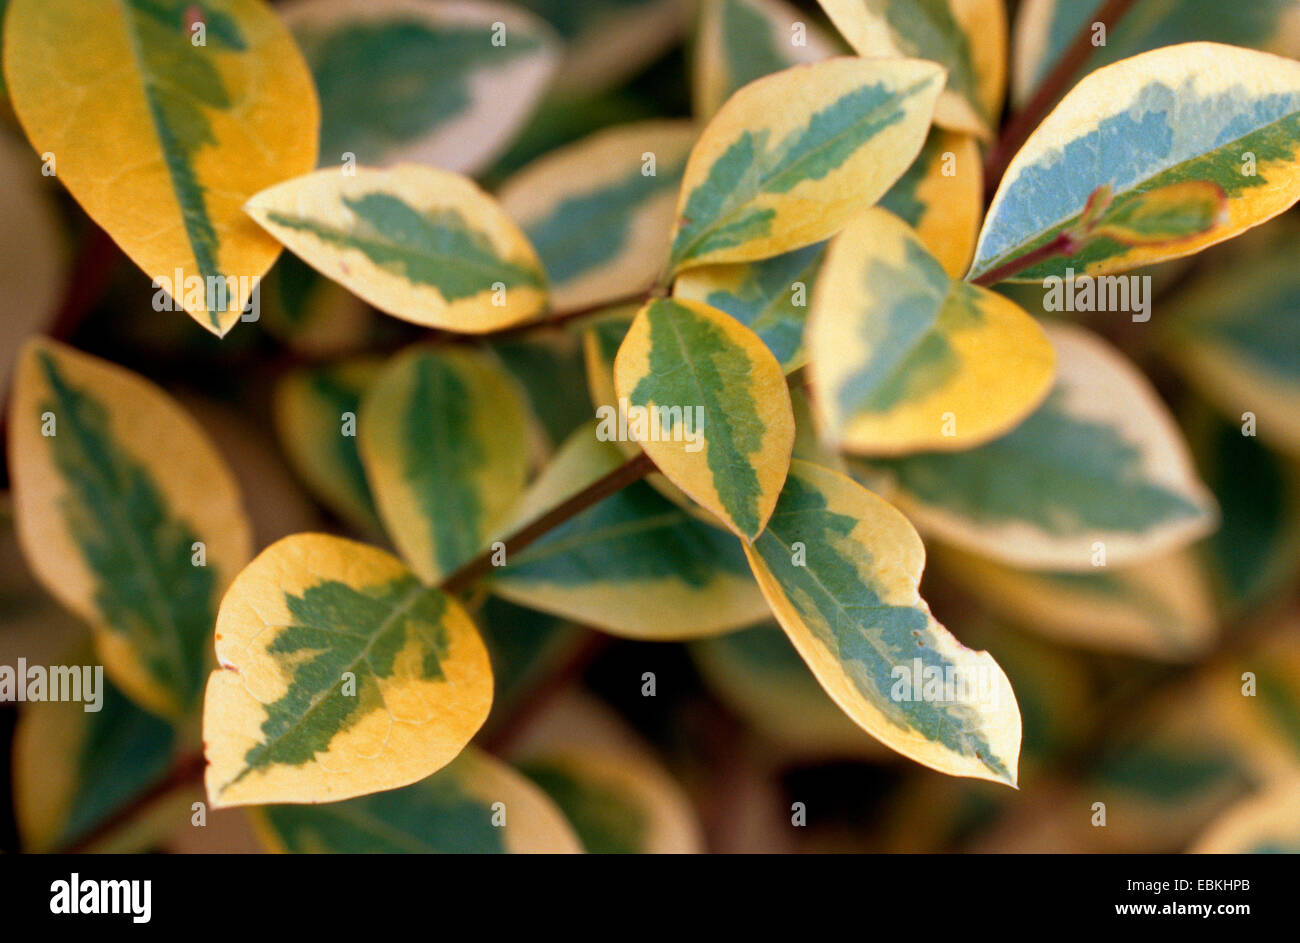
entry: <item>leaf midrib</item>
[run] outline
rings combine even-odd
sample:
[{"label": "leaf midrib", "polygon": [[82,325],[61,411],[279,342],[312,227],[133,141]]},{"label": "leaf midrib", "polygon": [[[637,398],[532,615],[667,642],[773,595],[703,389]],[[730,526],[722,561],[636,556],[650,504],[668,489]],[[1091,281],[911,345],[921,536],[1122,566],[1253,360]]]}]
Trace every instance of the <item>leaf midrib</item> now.
[{"label": "leaf midrib", "polygon": [[[766,186],[776,177],[789,173],[809,159],[845,137],[886,109],[890,103],[898,107],[927,81],[922,81],[903,91],[895,91],[892,98],[863,115],[857,120],[839,132],[826,138],[794,163],[778,173],[767,174],[761,169],[757,175],[759,184],[750,192],[743,192],[740,187],[732,192],[732,199],[726,201],[730,208],[718,216],[678,253],[674,253],[679,263],[692,257],[696,246],[733,219],[744,209],[753,205],[756,198],[765,191]],[[762,158],[772,157],[771,152],[764,151]],[[805,130],[811,124],[811,115],[808,123],[804,124]],[[760,158],[756,155],[756,164]]]},{"label": "leaf midrib", "polygon": [[[501,267],[494,267],[452,254],[430,252],[426,253],[416,252],[398,243],[386,242],[323,224],[317,220],[270,210],[266,217],[275,224],[295,228],[290,224],[277,222],[276,217],[282,220],[295,219],[304,226],[297,229],[324,242],[332,241],[337,245],[363,252],[371,266],[382,269],[362,247],[368,247],[397,253],[404,259],[433,262],[448,269],[455,268],[471,271],[484,276],[500,278],[504,268],[516,268],[536,278],[537,274],[524,264],[510,262],[504,259],[499,260]],[[403,275],[402,279],[413,285],[429,288],[443,294],[436,284],[416,280]],[[519,287],[534,288],[539,287],[534,281]],[[474,297],[491,289],[483,287]],[[327,233],[330,238],[326,238],[322,233]]]},{"label": "leaf midrib", "polygon": [[[110,502],[108,509],[97,509],[111,517],[121,533],[125,534],[125,543],[129,554],[135,558],[138,571],[144,574],[148,583],[150,606],[154,611],[156,631],[153,636],[167,651],[176,673],[175,680],[184,693],[177,700],[183,705],[188,704],[187,675],[184,655],[180,647],[180,629],[168,604],[159,575],[151,564],[150,558],[123,507],[119,502]],[[87,471],[98,478],[106,494],[121,494],[120,489],[114,488],[106,470],[88,462]],[[73,431],[82,441],[84,450],[85,437],[80,422],[73,422]],[[132,637],[130,632],[118,629],[105,620],[114,634]],[[170,517],[175,521],[169,502],[167,508]]]},{"label": "leaf midrib", "polygon": [[[172,186],[173,195],[177,200],[179,213],[191,254],[205,279],[219,277],[220,271],[203,271],[199,261],[200,254],[188,214],[184,212],[179,185],[172,167],[173,161],[167,158],[168,152],[155,113],[151,89],[157,85],[149,76],[153,74],[145,68],[138,37],[133,25],[129,0],[117,0],[121,13],[123,28],[140,81],[142,94],[149,112],[159,150],[164,154],[163,163]],[[220,328],[220,315],[208,308],[208,315],[213,327]],[[178,291],[183,291],[182,286],[172,286]],[[215,224],[209,218],[209,223],[215,228]],[[207,298],[205,293],[205,310]]]},{"label": "leaf midrib", "polygon": [[[1154,182],[1164,175],[1182,166],[1203,159],[1212,154],[1235,146],[1250,137],[1273,128],[1287,121],[1294,121],[1300,114],[1300,108],[1272,121],[1257,126],[1239,137],[1180,161],[1163,166],[1147,177],[1113,193],[1112,204],[1127,195],[1133,193]],[[999,265],[1045,243],[1064,228],[1081,217],[1084,208],[1080,207],[1078,211],[1054,222],[1034,235],[1009,248],[996,258],[988,259],[980,269],[971,273],[975,276],[991,271]],[[1125,247],[1121,255],[1131,251],[1130,247]],[[1229,203],[1238,197],[1228,196]]]},{"label": "leaf midrib", "polygon": [[[365,660],[376,682],[380,676],[368,660],[372,647],[394,624],[397,619],[404,617],[419,598],[430,590],[422,584],[417,584],[410,589],[400,604],[389,613],[370,636],[366,644],[354,659],[345,667],[344,672],[354,671]],[[309,706],[293,723],[278,735],[258,743],[257,747],[269,753],[274,748],[299,729],[335,689],[332,684],[313,695]],[[245,763],[243,769],[222,787],[222,793],[249,772],[262,767],[254,767]],[[379,697],[394,724],[400,722],[391,716],[380,689]],[[330,742],[344,729],[331,732]],[[291,626],[277,626],[283,631]],[[267,765],[279,765],[270,760]],[[327,742],[326,751],[330,748]]]}]

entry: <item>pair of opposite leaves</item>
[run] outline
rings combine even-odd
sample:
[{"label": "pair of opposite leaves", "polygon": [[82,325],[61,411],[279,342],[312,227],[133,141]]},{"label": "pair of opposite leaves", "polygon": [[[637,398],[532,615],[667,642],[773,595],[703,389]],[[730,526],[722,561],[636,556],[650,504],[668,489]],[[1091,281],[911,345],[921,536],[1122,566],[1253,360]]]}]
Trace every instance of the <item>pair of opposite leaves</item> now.
[{"label": "pair of opposite leaves", "polygon": [[[320,119],[311,75],[289,33],[261,0],[233,0],[220,8],[159,8],[144,4],[99,5],[90,24],[76,3],[17,0],[10,4],[4,68],[15,110],[37,151],[57,157],[60,177],[94,217],[151,276],[165,280],[200,323],[221,334],[237,321],[245,289],[264,273],[279,250],[243,214],[243,204],[269,186],[312,168]],[[1069,225],[1097,186],[1114,185],[1118,198],[1188,176],[1215,182],[1230,196],[1230,217],[1184,245],[1151,249],[1093,243],[1086,255],[1027,273],[1112,271],[1198,250],[1280,212],[1295,200],[1296,63],[1265,54],[1197,42],[1145,54],[1093,73],[1071,91],[1013,162],[988,216],[971,276],[979,276]],[[965,97],[966,112],[987,112],[1001,72],[975,49],[967,59],[939,56],[949,68],[948,87],[937,88],[916,60],[856,60],[858,70],[885,70],[879,86],[868,87],[839,59],[765,78],[745,109],[735,95],[698,140],[681,192],[671,268],[774,255],[833,234],[860,206],[875,171],[896,179],[892,161],[915,155],[894,136],[939,109],[944,125],[955,126],[953,100]],[[536,317],[545,303],[545,275],[517,229],[460,178],[401,179],[403,186],[447,191],[447,204],[381,185],[315,191],[324,208],[299,201],[279,221],[301,240],[315,229],[328,245],[314,247],[328,273],[400,317],[472,332]],[[826,4],[832,19],[859,53],[896,56],[921,26],[880,21],[880,13],[856,3]],[[327,25],[336,39],[366,25],[334,9],[321,22],[295,9],[306,36]],[[225,294],[225,310],[208,310],[212,295],[184,290],[190,281],[233,277],[243,284]],[[814,114],[822,132],[840,131],[834,147],[817,147],[816,133],[782,135]],[[449,255],[478,266],[477,286],[439,272]],[[755,159],[767,168],[758,193],[737,193]],[[962,4],[944,29],[969,34],[970,11]],[[906,108],[891,109],[890,88],[918,92]],[[823,179],[822,159],[856,171]],[[1258,156],[1258,168],[1247,175],[1237,165],[1246,151]],[[430,30],[448,29],[441,9],[425,17]],[[391,286],[369,263],[405,273]],[[209,28],[207,43],[191,42],[198,22]],[[414,16],[396,4],[383,22]],[[97,120],[110,104],[114,122]],[[1124,148],[1140,141],[1139,160]],[[350,243],[345,259],[329,258]],[[1084,151],[1102,159],[1075,160]]]},{"label": "pair of opposite leaves", "polygon": [[[209,678],[203,716],[210,796],[216,805],[341,799],[421,780],[459,754],[486,718],[492,696],[492,675],[483,642],[456,600],[421,583],[403,564],[382,551],[332,536],[305,534],[283,539],[245,566],[252,547],[235,485],[216,450],[169,398],[134,374],[48,341],[36,341],[23,354],[11,417],[11,451],[19,537],[33,569],[52,592],[91,623],[101,655],[115,683],[151,709],[179,719],[193,710],[210,663],[207,646],[215,609],[218,669]],[[905,754],[949,772],[1012,778],[1019,730],[1013,697],[1005,683],[997,687],[999,713],[989,718],[929,717],[940,730],[964,730],[956,743],[919,733],[914,710],[944,713],[941,707],[892,704],[880,686],[894,681],[867,648],[841,653],[872,676],[850,678],[827,647],[835,637],[863,640],[882,608],[893,616],[883,628],[898,658],[916,651],[930,661],[980,667],[1002,679],[988,655],[965,652],[931,619],[915,588],[924,559],[919,538],[897,511],[839,474],[796,461],[775,524],[746,550],[765,593],[838,701],[867,729]],[[572,488],[584,487],[593,449],[608,449],[586,429],[557,460],[557,465],[578,465]],[[810,547],[808,566],[792,567],[791,543]],[[153,446],[160,434],[171,444],[165,461]],[[205,546],[201,563],[193,557],[196,540]]]},{"label": "pair of opposite leaves", "polygon": [[[701,245],[712,248],[710,249],[724,252],[728,250],[729,246],[723,246],[719,248],[715,245],[719,238],[724,242],[736,237],[734,233],[725,233],[721,234],[715,233],[711,235],[707,233],[702,235],[696,234],[691,238],[685,239],[686,248],[681,251],[689,255],[689,252],[694,251],[692,247],[692,238],[696,249]],[[748,238],[756,232],[762,235],[764,231],[764,215],[767,211],[767,207],[763,207],[757,213],[753,213],[749,216],[745,216],[745,213],[740,213],[741,219],[741,224],[740,228],[749,230]],[[774,186],[778,192],[781,188],[780,174],[776,173],[777,181]],[[729,220],[736,221],[734,212],[732,217],[728,217]],[[771,251],[770,246],[765,250],[757,250],[758,252]],[[763,245],[762,239],[759,239],[759,245]],[[677,254],[676,249],[677,241],[675,241],[675,255]],[[797,153],[798,147],[792,148]],[[755,251],[753,250],[741,250],[744,251]]]}]

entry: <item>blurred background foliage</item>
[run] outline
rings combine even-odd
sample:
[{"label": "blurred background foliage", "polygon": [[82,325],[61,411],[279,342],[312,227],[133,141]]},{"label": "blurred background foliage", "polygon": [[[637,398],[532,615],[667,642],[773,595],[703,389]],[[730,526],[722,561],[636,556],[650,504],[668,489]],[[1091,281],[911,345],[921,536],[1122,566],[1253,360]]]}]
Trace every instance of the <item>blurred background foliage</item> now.
[{"label": "blurred background foliage", "polygon": [[[965,645],[989,649],[1010,676],[1025,721],[1020,789],[943,776],[894,755],[852,724],[826,696],[780,631],[769,624],[686,645],[613,640],[575,660],[594,633],[494,598],[477,610],[499,688],[487,735],[539,783],[555,785],[558,773],[527,758],[549,742],[607,755],[634,755],[667,779],[681,846],[724,851],[1180,851],[1200,847],[1222,819],[1280,792],[1295,815],[1300,779],[1300,531],[1298,442],[1240,435],[1240,413],[1253,408],[1249,389],[1224,387],[1211,373],[1176,369],[1222,350],[1300,376],[1300,270],[1296,254],[1300,218],[1294,210],[1240,239],[1149,271],[1157,288],[1148,325],[1107,313],[1071,315],[1115,342],[1145,371],[1179,419],[1223,514],[1221,528],[1188,551],[1101,576],[1015,573],[932,544],[922,592],[937,616]],[[151,378],[181,399],[211,434],[238,475],[260,547],[291,533],[318,529],[379,541],[371,507],[323,494],[276,413],[277,389],[287,377],[307,377],[345,404],[365,366],[426,335],[418,327],[381,315],[284,252],[262,288],[262,323],[241,326],[221,341],[182,315],[152,309],[150,285],[52,179],[45,179],[6,107],[0,131],[0,277],[8,296],[0,326],[0,382],[6,387],[21,339],[42,330]],[[557,77],[513,139],[475,175],[489,190],[538,156],[610,125],[649,118],[692,116],[693,4],[674,0],[522,0],[569,44]],[[80,711],[79,705],[1,705],[0,850],[67,843],[91,828],[118,804],[156,784],[168,763],[139,746],[130,719],[114,725],[112,739],[79,743],[49,711]],[[579,328],[487,341],[519,381],[536,413],[540,457],[591,416]],[[0,664],[55,663],[86,640],[86,630],[34,584],[16,547],[6,497],[0,512]],[[1260,0],[1230,6],[1189,0],[1144,0],[1114,36],[1126,55],[1178,40],[1213,39],[1273,50],[1279,41]],[[204,830],[188,827],[198,788],[160,794],[138,819],[95,847],[140,850],[253,850],[259,847],[242,810],[212,813]],[[37,792],[65,780],[73,746],[83,751],[75,815],[50,835],[35,810],[15,810],[11,786],[17,776],[35,775]],[[616,797],[587,797],[591,834],[613,837],[626,825]],[[1161,639],[1210,639],[1190,661],[1169,658]],[[1050,318],[1035,286],[1003,289],[1033,313]],[[816,3],[795,4],[809,23],[834,36]],[[1033,68],[1012,63],[1014,98]],[[1242,672],[1255,673],[1256,697],[1241,696]],[[493,732],[524,712],[527,728]],[[1106,805],[1106,828],[1092,824],[1098,801]],[[654,697],[642,693],[648,672],[655,679]],[[793,824],[800,803],[807,825]]]}]

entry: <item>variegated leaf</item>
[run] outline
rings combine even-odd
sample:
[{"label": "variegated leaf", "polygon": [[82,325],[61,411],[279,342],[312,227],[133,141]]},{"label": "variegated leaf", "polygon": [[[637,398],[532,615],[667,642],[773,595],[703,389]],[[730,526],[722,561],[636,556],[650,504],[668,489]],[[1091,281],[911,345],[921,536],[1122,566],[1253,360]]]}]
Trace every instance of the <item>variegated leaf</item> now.
[{"label": "variegated leaf", "polygon": [[955,279],[961,277],[970,263],[983,213],[982,167],[979,149],[973,136],[935,128],[930,133],[920,154],[908,170],[879,202],[879,206],[892,212],[914,229],[924,245],[940,262],[947,273]]},{"label": "variegated leaf", "polygon": [[411,786],[341,802],[315,805],[267,805],[252,812],[258,834],[269,849],[280,852],[365,854],[382,853],[577,853],[583,850],[570,824],[547,796],[518,772],[489,755],[470,747],[443,770]]},{"label": "variegated leaf", "polygon": [[1296,795],[1300,793],[1300,775],[1269,790],[1237,803],[1215,820],[1190,849],[1191,853],[1208,854],[1300,854],[1300,803],[1296,803]]},{"label": "variegated leaf", "polygon": [[241,572],[222,601],[216,624],[216,652],[220,667],[208,680],[203,722],[208,800],[216,807],[273,802],[327,802],[403,786],[430,775],[456,757],[483,723],[492,702],[493,680],[486,649],[471,620],[454,598],[424,585],[393,556],[366,545],[322,534],[297,534],[272,544]]},{"label": "variegated leaf", "polygon": [[649,288],[661,273],[668,247],[677,190],[696,131],[687,121],[654,121],[617,126],[597,133],[544,156],[510,177],[498,192],[502,207],[519,223],[540,256],[550,282],[551,307],[557,311],[592,306]]},{"label": "variegated leaf", "polygon": [[936,64],[909,59],[874,60],[839,58],[792,68],[754,81],[732,96],[706,127],[687,161],[669,263],[673,272],[695,265],[765,258],[823,240],[885,194],[921,151],[944,73]]},{"label": "variegated leaf", "polygon": [[818,61],[836,55],[837,47],[806,15],[780,0],[705,0],[701,5],[695,43],[693,79],[693,106],[696,117],[702,121],[712,117],[729,97],[749,82],[795,65]]},{"label": "variegated leaf", "polygon": [[1208,696],[1219,722],[1243,742],[1243,757],[1261,780],[1272,782],[1293,778],[1300,773],[1300,653],[1294,645],[1298,625],[1293,615],[1276,621],[1271,631],[1245,651],[1219,667],[1210,677],[1211,692]]},{"label": "variegated leaf", "polygon": [[545,20],[557,31],[565,44],[561,68],[554,84],[556,94],[568,98],[586,95],[612,86],[632,75],[659,56],[680,37],[690,17],[690,0],[517,0],[518,4],[532,11]]},{"label": "variegated leaf", "polygon": [[1097,699],[1097,681],[1092,672],[1092,664],[1079,656],[1077,652],[1021,631],[970,607],[959,614],[961,638],[971,648],[996,647],[998,663],[1007,675],[1015,694],[1022,721],[1021,770],[1030,764],[1038,768],[1047,767],[1066,751],[1080,747],[1094,728],[1093,709]]},{"label": "variegated leaf", "polygon": [[1272,451],[1256,437],[1245,433],[1250,430],[1244,423],[1222,419],[1205,405],[1192,400],[1182,417],[1199,469],[1221,508],[1221,524],[1201,546],[1223,609],[1229,618],[1253,613],[1300,582],[1300,471],[1295,462]]},{"label": "variegated leaf", "polygon": [[587,852],[595,854],[688,854],[702,851],[699,825],[680,788],[659,765],[645,758],[588,747],[573,746],[531,752],[520,765],[520,771],[550,796],[571,822]]},{"label": "variegated leaf", "polygon": [[393,327],[370,306],[341,285],[325,277],[296,256],[285,253],[259,285],[260,323],[268,334],[305,359],[314,361],[351,354],[362,350],[375,341],[381,331]]},{"label": "variegated leaf", "polygon": [[629,437],[638,442],[668,479],[725,523],[737,535],[751,540],[761,532],[779,494],[793,445],[794,424],[789,394],[782,369],[760,338],[733,318],[703,303],[656,298],[638,312],[617,354],[614,377],[620,407],[601,424],[627,427]]},{"label": "variegated leaf", "polygon": [[[1191,180],[1167,184],[1131,194],[1127,198],[1093,214],[1085,209],[1085,237],[1092,239],[1104,238],[1125,246],[1167,246],[1198,237],[1226,220],[1227,198],[1225,191],[1215,183],[1207,180]],[[1110,196],[1109,187],[1099,191]]]},{"label": "variegated leaf", "polygon": [[941,772],[1015,785],[1021,735],[1020,715],[1007,677],[988,653],[968,650],[934,619],[917,589],[925,559],[920,538],[900,512],[844,475],[795,460],[768,529],[745,550],[758,582],[776,617],[823,687],[853,720],[888,747]]},{"label": "variegated leaf", "polygon": [[1006,7],[1002,0],[819,0],[832,22],[858,54],[865,57],[890,57],[907,56],[939,62],[948,72],[947,84],[934,112],[936,124],[954,130],[988,137],[1000,110],[1006,81],[1007,32]]},{"label": "variegated leaf", "polygon": [[[618,351],[634,319],[637,309],[633,304],[611,309],[591,321],[583,334],[584,367],[591,404],[595,407],[597,416],[617,414],[619,404],[614,382],[614,366]],[[653,471],[643,479],[665,497],[702,521],[719,527],[723,526],[713,514],[699,505],[661,473]],[[629,438],[623,441],[615,434],[613,439],[626,458],[631,458],[641,453],[641,446]]]},{"label": "variegated leaf", "polygon": [[1090,571],[1098,565],[1121,566],[1181,547],[1213,530],[1217,522],[1216,502],[1196,476],[1182,435],[1146,378],[1111,346],[1081,328],[1060,324],[1046,329],[1057,356],[1057,382],[1042,405],[1009,434],[966,452],[918,454],[873,464],[888,482],[884,492],[926,534],[1011,565],[1033,569]]},{"label": "variegated leaf", "polygon": [[1300,318],[1300,267],[1295,262],[1294,243],[1288,240],[1265,254],[1243,251],[1219,266],[1193,279],[1169,301],[1170,318],[1160,324],[1163,351],[1176,363],[1185,378],[1236,425],[1249,424],[1253,434],[1294,456],[1300,456]]},{"label": "variegated leaf", "polygon": [[[698,266],[684,271],[674,282],[673,296],[703,302],[728,313],[755,332],[771,350],[788,374],[806,364],[805,325],[815,282],[823,263],[827,243],[817,243],[769,258],[750,262]],[[982,211],[979,155],[973,137],[936,130],[931,132],[919,157],[878,203],[906,221],[952,277],[959,277],[969,264]]]},{"label": "variegated leaf", "polygon": [[848,717],[823,689],[779,626],[772,622],[691,644],[692,659],[714,693],[732,710],[791,754],[812,759],[841,758],[879,760],[888,755],[881,745]]},{"label": "variegated leaf", "polygon": [[362,530],[377,534],[383,531],[358,448],[357,424],[363,395],[383,366],[378,359],[367,358],[299,369],[287,374],[276,387],[273,412],[278,439],[295,472],[328,507]]},{"label": "variegated leaf", "polygon": [[[79,688],[85,703],[36,702],[24,706],[14,736],[13,771],[15,816],[25,852],[48,852],[74,843],[165,779],[175,757],[178,736],[169,723],[140,709],[105,680],[92,698],[86,684],[93,655],[88,645],[67,653],[62,663],[83,676]],[[140,809],[140,816],[100,836],[90,851],[140,851],[172,830],[170,822],[150,821],[160,804],[177,813],[175,790]],[[181,789],[184,810],[197,797],[197,788]]]},{"label": "variegated leaf", "polygon": [[1039,323],[1011,301],[979,286],[952,280],[910,227],[887,211],[873,207],[833,239],[814,292],[807,334],[815,407],[828,442],[857,454],[900,454],[919,450],[967,450],[1008,431],[1037,407],[1050,388],[1055,357]]},{"label": "variegated leaf", "polygon": [[1173,184],[1204,181],[1219,187],[1228,198],[1224,218],[1198,235],[1168,243],[1129,245],[1106,236],[1085,241],[1081,249],[1051,258],[1016,274],[1012,280],[1033,281],[1054,275],[1102,275],[1191,254],[1236,235],[1285,211],[1300,197],[1300,62],[1214,43],[1188,43],[1138,55],[1091,73],[1068,94],[1029,138],[1007,168],[981,232],[969,278],[976,278],[1055,239],[1063,231],[1077,224],[1090,197],[1102,186],[1112,189],[1116,208],[1142,193]]},{"label": "variegated leaf", "polygon": [[[493,576],[493,591],[517,604],[550,612],[626,637],[660,640],[675,640],[719,633],[757,622],[767,614],[766,604],[749,574],[739,547],[732,536],[666,501],[644,481],[633,484],[559,526],[511,559]],[[594,422],[574,432],[530,489],[517,512],[516,523],[521,525],[549,510],[625,461],[615,444],[598,440]]]},{"label": "variegated leaf", "polygon": [[425,0],[371,0],[361,5],[348,0],[295,0],[282,11],[310,66],[322,104],[320,163],[333,167],[348,159],[365,164],[421,163],[469,174],[484,168],[524,123],[556,70],[560,57],[555,35],[544,23],[510,5],[495,3],[429,2]]},{"label": "variegated leaf", "polygon": [[50,340],[29,341],[21,356],[9,413],[9,457],[18,532],[28,565],[53,596],[91,624],[107,672],[127,694],[147,709],[172,716],[184,715],[194,707],[209,667],[208,642],[220,594],[252,553],[250,529],[234,479],[220,455],[194,421],[165,392],[133,373]]},{"label": "variegated leaf", "polygon": [[388,169],[357,168],[350,176],[338,170],[323,170],[290,180],[255,195],[245,207],[253,218],[310,265],[389,314],[418,324],[467,333],[487,332],[533,318],[546,306],[545,275],[529,242],[493,199],[464,177],[429,167],[401,165]]},{"label": "variegated leaf", "polygon": [[[140,0],[87,4],[71,0],[12,0],[7,17],[5,69],[12,104],[36,152],[53,160],[57,176],[87,212],[153,280],[206,329],[220,336],[234,327],[257,282],[279,254],[280,246],[248,220],[241,207],[250,196],[279,181],[310,169],[315,163],[319,110],[309,71],[289,33],[269,6],[259,0]],[[201,23],[205,42],[193,42]]]},{"label": "variegated leaf", "polygon": [[456,348],[416,348],[395,357],[368,389],[359,416],[359,451],[381,515],[391,538],[414,572],[428,584],[438,583],[485,548],[523,493],[528,467],[526,407],[513,380],[489,354]]},{"label": "variegated leaf", "polygon": [[1226,9],[1220,0],[1136,0],[1122,22],[1122,26],[1102,38],[1093,26],[1097,5],[1076,0],[1022,0],[1014,23],[1012,89],[1013,100],[1020,105],[1026,102],[1071,41],[1081,30],[1088,29],[1105,42],[1093,43],[1084,67],[1090,70],[1150,50],[1191,41],[1210,41],[1263,50],[1292,58],[1300,57],[1300,10],[1292,0],[1253,0],[1247,5]]},{"label": "variegated leaf", "polygon": [[1098,567],[1095,573],[1021,570],[995,563],[981,556],[947,549],[934,554],[943,571],[989,607],[1030,629],[1065,643],[1105,652],[1118,652],[1167,661],[1187,662],[1205,653],[1216,639],[1218,629],[1213,597],[1203,563],[1189,549],[1161,555],[1127,567]]},{"label": "variegated leaf", "polygon": [[755,333],[770,350],[786,374],[799,369],[808,361],[804,343],[804,327],[813,286],[822,266],[826,248],[825,242],[816,244],[758,261],[703,266],[687,270],[674,283],[673,294],[675,298],[707,305],[726,313]]}]

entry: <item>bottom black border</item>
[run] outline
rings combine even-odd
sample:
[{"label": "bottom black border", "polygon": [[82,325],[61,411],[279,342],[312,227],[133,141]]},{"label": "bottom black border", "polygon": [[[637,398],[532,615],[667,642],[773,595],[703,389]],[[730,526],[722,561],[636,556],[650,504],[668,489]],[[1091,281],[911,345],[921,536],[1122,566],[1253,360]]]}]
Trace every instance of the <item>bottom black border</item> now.
[{"label": "bottom black border", "polygon": [[[584,856],[540,862],[532,858],[476,857],[434,861],[399,857],[166,856],[0,856],[0,900],[8,928],[34,924],[129,933],[208,927],[218,932],[397,930],[395,923],[412,923],[408,932],[438,934],[450,919],[464,932],[494,932],[515,920],[530,933],[559,924],[675,930],[707,924],[776,928],[767,922],[778,910],[809,927],[824,925],[828,917],[867,933],[895,927],[902,933],[1004,927],[1040,919],[1065,927],[1187,928],[1191,923],[1226,931],[1263,918],[1272,924],[1293,914],[1293,864],[1284,856],[840,856],[650,859],[597,863]],[[129,914],[67,915],[51,913],[52,886],[75,873],[81,883],[93,880],[150,880],[150,920],[136,924]],[[1154,913],[1118,912],[1125,905],[1154,905]],[[1249,912],[1224,913],[1219,908],[1244,906]]]}]

